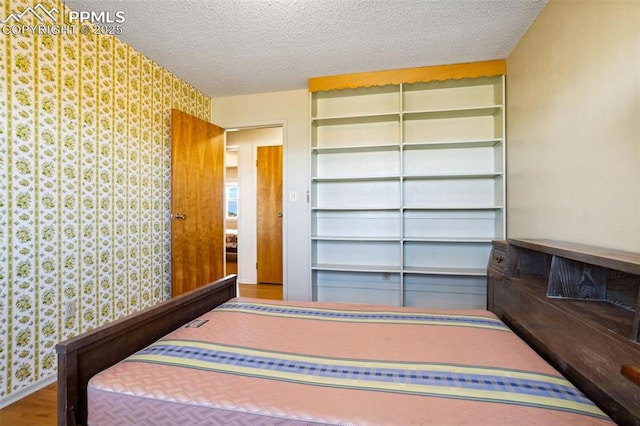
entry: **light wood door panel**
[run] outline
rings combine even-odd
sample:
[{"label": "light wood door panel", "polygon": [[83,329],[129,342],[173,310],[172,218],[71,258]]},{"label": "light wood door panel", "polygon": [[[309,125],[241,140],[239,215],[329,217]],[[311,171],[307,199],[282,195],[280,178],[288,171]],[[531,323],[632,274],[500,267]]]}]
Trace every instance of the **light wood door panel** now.
[{"label": "light wood door panel", "polygon": [[222,277],[224,272],[224,129],[177,110],[172,110],[171,135],[171,206],[172,297],[174,297]]},{"label": "light wood door panel", "polygon": [[283,284],[282,233],[282,146],[264,146],[257,149],[257,274],[259,283],[270,283]]}]

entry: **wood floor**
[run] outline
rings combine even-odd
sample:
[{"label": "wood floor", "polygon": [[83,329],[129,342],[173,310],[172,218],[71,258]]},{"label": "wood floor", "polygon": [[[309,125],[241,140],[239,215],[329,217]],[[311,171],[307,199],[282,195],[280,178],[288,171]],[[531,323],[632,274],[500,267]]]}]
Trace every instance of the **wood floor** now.
[{"label": "wood floor", "polygon": [[[0,426],[53,426],[57,424],[57,393],[56,383],[45,388],[16,402],[0,411]],[[282,285],[262,284],[255,285],[245,284],[240,284],[239,289],[240,295],[244,297],[252,297],[275,300],[282,300]]]},{"label": "wood floor", "polygon": [[241,296],[246,297],[251,297],[263,299],[279,300],[283,300],[283,286],[276,284],[260,284],[256,285],[248,284],[239,284],[239,292]]},{"label": "wood floor", "polygon": [[51,426],[56,425],[57,419],[57,389],[55,383],[33,394],[28,396],[13,404],[1,410],[0,411],[0,425],[5,426],[13,425],[20,426]]}]

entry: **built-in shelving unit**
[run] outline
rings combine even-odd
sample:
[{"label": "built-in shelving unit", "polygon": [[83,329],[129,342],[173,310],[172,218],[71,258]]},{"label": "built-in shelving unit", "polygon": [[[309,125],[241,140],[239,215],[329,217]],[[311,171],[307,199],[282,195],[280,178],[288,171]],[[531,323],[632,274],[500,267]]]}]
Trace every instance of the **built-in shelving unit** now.
[{"label": "built-in shelving unit", "polygon": [[362,302],[412,306],[458,308],[484,308],[486,301],[486,266],[493,239],[505,238],[504,75],[484,77],[311,92],[311,176],[310,181],[312,285],[313,300]]}]

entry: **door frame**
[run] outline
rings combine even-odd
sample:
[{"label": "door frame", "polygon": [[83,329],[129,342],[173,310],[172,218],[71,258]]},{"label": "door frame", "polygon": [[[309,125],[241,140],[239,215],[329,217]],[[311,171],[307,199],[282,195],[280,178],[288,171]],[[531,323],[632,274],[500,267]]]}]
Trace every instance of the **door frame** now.
[{"label": "door frame", "polygon": [[[282,238],[283,280],[282,286],[283,292],[283,297],[286,301],[288,292],[288,248],[288,196],[289,192],[288,167],[288,149],[287,145],[288,135],[287,136],[288,128],[286,120],[277,120],[273,121],[248,122],[234,123],[226,123],[216,122],[217,125],[225,129],[225,141],[227,140],[226,133],[228,132],[273,127],[282,127],[282,211],[283,215]],[[299,201],[303,195],[307,194],[298,194]],[[257,155],[257,146],[254,150],[254,155]],[[226,141],[225,143],[225,152],[226,150]]]}]

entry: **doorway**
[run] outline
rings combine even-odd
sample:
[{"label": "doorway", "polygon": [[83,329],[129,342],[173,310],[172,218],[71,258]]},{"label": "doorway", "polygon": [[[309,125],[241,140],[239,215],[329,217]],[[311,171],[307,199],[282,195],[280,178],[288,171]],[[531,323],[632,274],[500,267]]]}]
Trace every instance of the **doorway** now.
[{"label": "doorway", "polygon": [[[238,282],[244,284],[257,284],[264,275],[265,268],[269,269],[268,282],[282,285],[283,256],[282,243],[282,148],[284,139],[283,126],[271,126],[226,130],[225,220],[226,260],[225,265],[227,274],[235,272],[238,276]],[[268,179],[272,177],[276,180],[266,185],[267,204],[265,204],[265,175]],[[268,227],[272,231],[266,234],[261,231]],[[266,161],[263,152],[271,152]],[[267,147],[280,147],[274,150]],[[275,227],[279,222],[280,228]]]}]

